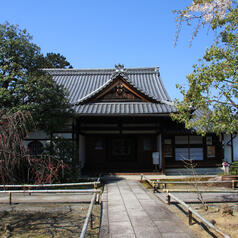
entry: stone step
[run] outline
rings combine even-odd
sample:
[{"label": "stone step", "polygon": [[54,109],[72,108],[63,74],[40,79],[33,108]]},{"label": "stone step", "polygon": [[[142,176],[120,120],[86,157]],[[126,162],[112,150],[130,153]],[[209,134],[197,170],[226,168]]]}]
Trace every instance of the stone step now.
[{"label": "stone step", "polygon": [[[194,168],[194,173],[197,175],[216,175],[224,172],[222,168],[223,167],[216,167],[212,168]],[[184,176],[189,175],[193,175],[193,171],[192,169],[182,168],[174,168],[172,169],[166,169],[165,172],[166,175],[182,175]]]}]

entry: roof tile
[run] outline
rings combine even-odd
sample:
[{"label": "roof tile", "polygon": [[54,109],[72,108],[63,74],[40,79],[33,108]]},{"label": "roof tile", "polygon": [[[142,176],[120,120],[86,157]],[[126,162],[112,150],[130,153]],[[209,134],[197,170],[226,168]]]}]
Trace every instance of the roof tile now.
[{"label": "roof tile", "polygon": [[[162,114],[176,112],[176,108],[172,104],[171,100],[164,86],[159,74],[157,66],[153,68],[126,68],[122,73],[126,76],[126,80],[133,86],[149,97],[155,99],[159,103],[142,102],[144,103],[131,102],[109,103],[93,103],[74,106],[76,112],[83,115],[96,114],[105,114],[110,115],[114,114],[119,115],[140,114]],[[70,102],[73,104],[91,96],[100,91],[100,88],[105,88],[109,83],[113,81],[113,77],[119,72],[115,69],[42,69],[52,75],[53,79],[59,84],[64,86],[68,90]]]}]

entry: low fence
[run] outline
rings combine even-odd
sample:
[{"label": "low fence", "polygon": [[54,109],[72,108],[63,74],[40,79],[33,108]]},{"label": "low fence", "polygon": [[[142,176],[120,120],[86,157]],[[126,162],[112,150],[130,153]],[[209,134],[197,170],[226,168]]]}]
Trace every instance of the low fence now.
[{"label": "low fence", "polygon": [[188,211],[188,221],[189,225],[192,225],[192,221],[193,219],[192,215],[196,216],[199,219],[207,226],[215,231],[221,235],[226,238],[230,238],[231,237],[227,234],[226,234],[218,228],[214,226],[211,222],[208,221],[184,202],[178,198],[174,195],[170,193],[167,192],[167,202],[169,206],[171,202],[171,198],[172,198],[187,209]]},{"label": "low fence", "polygon": [[140,178],[141,182],[143,179],[145,181],[153,187],[153,192],[155,193],[157,189],[158,186],[156,185],[158,185],[157,182],[158,181],[153,181],[149,179],[145,176],[142,174],[141,175],[141,180]]},{"label": "low fence", "polygon": [[[230,236],[222,231],[218,228],[214,226],[211,222],[208,221],[184,202],[178,198],[174,195],[168,192],[168,190],[166,190],[167,198],[167,204],[170,205],[171,203],[171,198],[172,198],[177,202],[183,206],[188,210],[187,215],[188,213],[188,221],[189,225],[192,225],[193,215],[197,217],[199,219],[207,226],[215,231],[221,235],[226,238],[231,238]],[[171,183],[177,184],[181,184],[182,183],[177,182],[165,181],[155,180],[157,181],[152,181],[142,174],[141,175],[141,181],[144,180],[152,186],[153,188],[154,193],[157,192],[158,192],[159,182],[168,184]],[[232,181],[197,181],[193,183],[201,182],[200,183],[200,184],[207,183],[207,182],[212,183],[216,183],[216,182],[220,183],[221,182],[223,183],[232,182],[233,185],[236,182],[238,182],[238,180],[234,180]],[[191,183],[187,181],[188,182],[183,181],[182,184],[186,184]],[[201,191],[204,192],[209,192],[207,191]],[[201,192],[200,189],[199,192]]]},{"label": "low fence", "polygon": [[[15,193],[17,194],[21,193],[26,194],[26,193],[30,195],[33,193],[72,193],[89,194],[93,194],[91,200],[86,218],[85,219],[83,227],[81,233],[80,238],[84,238],[86,234],[89,221],[91,221],[91,228],[93,228],[93,207],[97,201],[99,204],[102,191],[96,188],[101,184],[100,180],[100,176],[96,181],[92,182],[71,183],[57,184],[36,184],[38,185],[33,184],[13,185],[0,185],[0,189],[5,189],[0,191],[0,194],[8,194],[9,198],[9,204],[12,205],[13,194]],[[85,186],[89,186],[92,185],[94,189],[53,189],[49,190],[45,189],[41,190],[32,190],[32,188],[51,188],[56,187],[54,188]],[[9,189],[13,189],[15,188],[20,188],[23,190],[6,190]]]},{"label": "low fence", "polygon": [[18,190],[4,191],[0,191],[0,194],[4,193],[8,193],[9,197],[9,205],[13,204],[12,203],[12,194],[17,193],[24,193],[22,194],[28,193],[30,196],[33,193],[82,193],[86,194],[90,193],[101,194],[101,190],[91,189],[77,189],[69,190],[66,189],[62,190]]},{"label": "low fence", "polygon": [[89,221],[90,219],[91,223],[91,230],[93,227],[93,218],[92,213],[93,207],[95,203],[96,199],[96,195],[95,193],[92,197],[90,205],[88,211],[83,227],[81,233],[80,238],[84,238],[86,234],[87,229]]},{"label": "low fence", "polygon": [[[224,181],[170,181],[152,180],[148,179],[147,177],[142,174],[141,175],[141,181],[144,180],[148,183],[153,187],[154,192],[157,192],[160,188],[161,190],[161,185],[163,185],[163,189],[165,189],[167,188],[167,184],[187,184],[191,185],[212,184],[231,184],[232,191],[233,190],[235,190],[236,186],[235,186],[238,181],[238,180]],[[178,190],[178,192],[180,191],[184,191],[182,190]],[[218,191],[221,192],[223,191]],[[193,192],[192,190],[191,192]],[[204,192],[206,192],[205,190]]]},{"label": "low fence", "polygon": [[238,180],[224,181],[165,181],[157,180],[156,183],[157,181],[157,186],[158,188],[156,189],[160,189],[160,185],[163,185],[163,188],[166,189],[168,183],[169,184],[185,184],[196,185],[200,184],[198,185],[211,184],[231,184],[231,187],[234,191],[235,189],[235,185],[238,181]]},{"label": "low fence", "polygon": [[0,188],[6,189],[9,188],[19,188],[26,189],[44,187],[67,187],[78,186],[82,186],[93,185],[95,189],[96,187],[102,183],[98,180],[94,182],[87,182],[75,183],[71,183],[55,184],[31,184],[15,185],[0,185]]}]

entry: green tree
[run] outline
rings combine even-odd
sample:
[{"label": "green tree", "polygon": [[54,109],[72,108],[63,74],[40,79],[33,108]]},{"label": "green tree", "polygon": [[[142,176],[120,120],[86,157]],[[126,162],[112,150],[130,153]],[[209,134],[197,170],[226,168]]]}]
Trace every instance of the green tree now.
[{"label": "green tree", "polygon": [[16,25],[6,23],[0,25],[0,107],[6,109],[11,112],[22,111],[29,111],[34,119],[37,129],[43,129],[48,132],[56,129],[62,125],[69,117],[71,112],[69,103],[67,97],[67,93],[63,87],[58,85],[52,80],[51,76],[42,71],[41,68],[48,67],[56,67],[56,65],[66,67],[70,67],[70,65],[62,55],[50,53],[45,57],[41,54],[40,49],[36,44],[32,43],[32,37],[28,34],[26,30],[22,30]]},{"label": "green tree", "polygon": [[[178,87],[183,95],[183,101],[176,100],[176,105],[178,110],[178,114],[173,114],[172,118],[185,124],[186,128],[196,128],[199,133],[204,134],[210,131],[218,133],[232,133],[238,131],[238,53],[238,34],[237,30],[238,26],[238,10],[236,1],[231,4],[230,1],[221,0],[219,1],[204,0],[198,1],[193,1],[192,8],[201,13],[200,18],[204,19],[202,24],[207,24],[218,34],[213,45],[208,48],[199,63],[193,66],[193,72],[187,76],[188,82],[188,90],[178,84]],[[179,20],[186,21],[189,17],[190,20],[197,19],[194,15],[188,14],[191,9],[189,6],[186,10],[180,12]],[[209,4],[215,3],[223,3],[227,2],[227,5],[223,5],[223,10],[212,12],[206,9],[210,9]],[[196,8],[194,4],[199,4]],[[195,28],[196,34],[198,28]]]},{"label": "green tree", "polygon": [[58,53],[47,53],[43,60],[42,61],[44,62],[43,67],[46,68],[72,68],[72,66],[70,64],[63,55],[61,55]]}]

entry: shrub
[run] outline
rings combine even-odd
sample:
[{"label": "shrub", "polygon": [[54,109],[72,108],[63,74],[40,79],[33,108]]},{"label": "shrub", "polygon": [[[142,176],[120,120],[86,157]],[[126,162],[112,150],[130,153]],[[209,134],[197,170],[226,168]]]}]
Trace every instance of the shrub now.
[{"label": "shrub", "polygon": [[232,175],[238,175],[238,161],[234,161],[236,162],[232,162],[231,166],[230,164],[229,173]]}]

